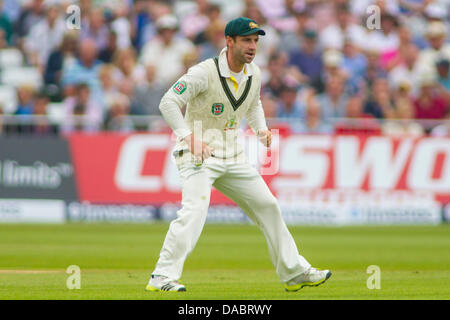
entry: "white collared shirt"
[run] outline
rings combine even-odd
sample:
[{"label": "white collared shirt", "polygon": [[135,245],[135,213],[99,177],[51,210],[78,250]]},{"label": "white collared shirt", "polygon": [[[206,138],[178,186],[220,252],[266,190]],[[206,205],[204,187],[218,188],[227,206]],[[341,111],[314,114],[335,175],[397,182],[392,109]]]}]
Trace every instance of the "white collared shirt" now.
[{"label": "white collared shirt", "polygon": [[219,57],[219,66],[220,72],[223,77],[227,78],[227,82],[231,90],[235,92],[239,90],[234,85],[239,85],[247,81],[248,77],[253,75],[253,68],[256,66],[253,64],[245,64],[241,71],[242,75],[240,80],[235,79],[232,72],[229,67],[226,54],[227,50],[227,46],[220,51]]}]

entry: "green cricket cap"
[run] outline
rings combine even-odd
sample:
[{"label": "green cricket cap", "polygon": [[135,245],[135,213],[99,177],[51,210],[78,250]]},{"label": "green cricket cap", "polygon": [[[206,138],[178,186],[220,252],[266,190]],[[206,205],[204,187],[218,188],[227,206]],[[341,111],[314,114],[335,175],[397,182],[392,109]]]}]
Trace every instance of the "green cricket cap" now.
[{"label": "green cricket cap", "polygon": [[234,19],[227,23],[225,30],[225,36],[234,36],[238,35],[240,36],[244,36],[256,33],[260,35],[265,35],[265,31],[261,29],[257,23],[253,20],[245,17],[240,17],[235,19]]}]

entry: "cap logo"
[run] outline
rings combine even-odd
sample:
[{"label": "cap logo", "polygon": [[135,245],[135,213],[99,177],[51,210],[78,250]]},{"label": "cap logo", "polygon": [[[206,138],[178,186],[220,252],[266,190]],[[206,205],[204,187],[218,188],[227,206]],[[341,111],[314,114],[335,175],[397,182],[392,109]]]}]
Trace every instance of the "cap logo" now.
[{"label": "cap logo", "polygon": [[251,22],[250,21],[249,26],[251,29],[258,28],[259,27],[258,24],[254,23],[255,22]]}]

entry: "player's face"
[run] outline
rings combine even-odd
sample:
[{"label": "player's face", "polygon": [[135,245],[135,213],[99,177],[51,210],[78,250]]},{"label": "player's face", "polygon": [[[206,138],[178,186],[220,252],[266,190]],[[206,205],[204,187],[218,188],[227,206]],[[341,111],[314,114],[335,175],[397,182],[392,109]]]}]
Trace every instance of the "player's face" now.
[{"label": "player's face", "polygon": [[256,54],[257,48],[257,43],[259,39],[258,33],[246,36],[236,36],[234,41],[232,37],[228,44],[231,51],[233,57],[237,62],[242,63],[248,63],[252,62]]}]

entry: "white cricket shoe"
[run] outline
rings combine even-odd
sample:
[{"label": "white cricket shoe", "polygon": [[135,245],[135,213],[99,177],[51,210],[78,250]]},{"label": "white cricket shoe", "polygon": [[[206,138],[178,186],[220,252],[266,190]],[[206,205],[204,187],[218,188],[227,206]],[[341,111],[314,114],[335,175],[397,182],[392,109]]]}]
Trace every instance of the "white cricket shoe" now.
[{"label": "white cricket shoe", "polygon": [[285,283],[285,290],[289,292],[293,292],[299,290],[305,286],[317,286],[325,282],[333,274],[328,270],[319,270],[315,268],[310,267],[307,271],[291,280]]},{"label": "white cricket shoe", "polygon": [[148,291],[176,291],[180,292],[182,291],[186,291],[186,290],[185,286],[181,284],[177,281],[161,275],[152,275],[150,280],[145,290]]}]

